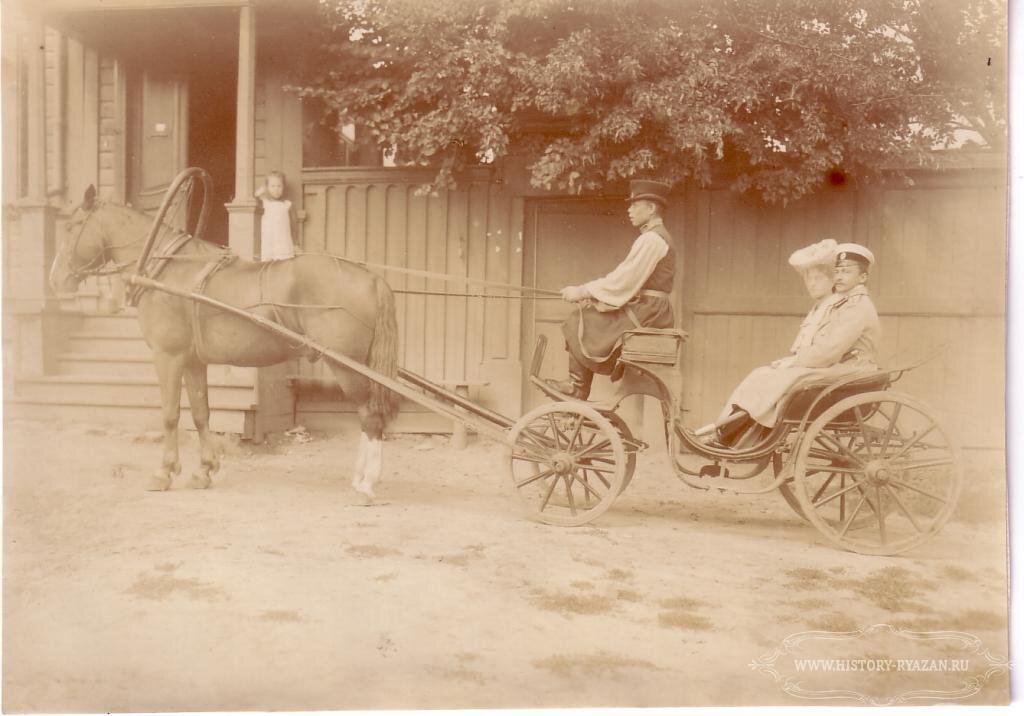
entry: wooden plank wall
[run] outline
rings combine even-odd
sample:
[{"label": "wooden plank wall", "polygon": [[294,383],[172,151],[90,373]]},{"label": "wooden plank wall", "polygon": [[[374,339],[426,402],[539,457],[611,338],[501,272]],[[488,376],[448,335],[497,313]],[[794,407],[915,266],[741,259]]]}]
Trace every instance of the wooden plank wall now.
[{"label": "wooden plank wall", "polygon": [[823,238],[858,242],[872,249],[878,261],[868,284],[882,319],[883,338],[879,356],[889,366],[924,355],[934,348],[947,347],[939,358],[910,373],[895,386],[933,405],[948,421],[965,447],[1001,448],[1004,444],[1005,222],[1005,184],[999,171],[977,170],[919,177],[915,187],[833,191],[783,209],[767,208],[721,190],[691,192],[687,200],[683,307],[684,325],[692,334],[684,355],[686,422],[697,425],[715,418],[729,392],[751,368],[785,354],[809,305],[799,276],[785,263],[791,251]]},{"label": "wooden plank wall", "polygon": [[[304,222],[303,241],[305,251],[324,252],[357,260],[514,284],[521,283],[523,201],[505,196],[488,171],[479,171],[462,178],[459,189],[434,196],[419,195],[417,189],[430,175],[403,169],[307,169],[302,172]],[[400,365],[432,380],[447,383],[488,383],[471,389],[474,398],[511,415],[519,415],[521,301],[504,291],[390,272],[384,276],[396,291],[488,293],[502,297],[486,298],[396,293],[396,305],[400,331]],[[447,429],[433,416],[421,415],[416,419],[407,418],[414,406],[406,406],[405,430]],[[293,370],[302,378],[325,379],[330,377],[325,365],[298,361]],[[316,395],[299,395],[299,412],[314,410]],[[321,411],[336,412],[348,409],[336,401],[320,402]]]}]

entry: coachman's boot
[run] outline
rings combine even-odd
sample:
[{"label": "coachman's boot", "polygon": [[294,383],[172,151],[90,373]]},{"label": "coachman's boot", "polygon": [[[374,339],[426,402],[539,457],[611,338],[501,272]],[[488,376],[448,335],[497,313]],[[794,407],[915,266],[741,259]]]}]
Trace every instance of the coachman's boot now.
[{"label": "coachman's boot", "polygon": [[587,400],[589,396],[594,374],[590,369],[583,365],[570,353],[569,358],[569,379],[561,381],[547,379],[547,384],[562,393],[578,400]]}]

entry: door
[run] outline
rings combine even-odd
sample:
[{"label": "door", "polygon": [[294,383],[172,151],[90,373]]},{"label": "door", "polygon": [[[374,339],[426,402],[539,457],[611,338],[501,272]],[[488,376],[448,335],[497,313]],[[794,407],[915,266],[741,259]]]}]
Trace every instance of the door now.
[{"label": "door", "polygon": [[[530,203],[527,208],[524,266],[524,284],[555,291],[563,286],[579,284],[608,273],[626,256],[637,233],[627,219],[625,201],[613,199],[541,200]],[[572,309],[569,303],[559,300],[524,301],[523,339],[524,365],[528,368],[538,335],[548,336],[548,347],[541,373],[545,377],[563,378],[567,375],[568,361],[560,325]],[[546,400],[525,380],[524,385],[524,411]],[[602,376],[597,376],[592,393],[592,399],[599,399],[614,392],[610,382]]]},{"label": "door", "polygon": [[127,106],[128,153],[127,168],[127,192],[129,203],[145,211],[155,212],[174,177],[185,168],[188,157],[188,84],[183,78],[170,74],[144,70],[129,76]]}]

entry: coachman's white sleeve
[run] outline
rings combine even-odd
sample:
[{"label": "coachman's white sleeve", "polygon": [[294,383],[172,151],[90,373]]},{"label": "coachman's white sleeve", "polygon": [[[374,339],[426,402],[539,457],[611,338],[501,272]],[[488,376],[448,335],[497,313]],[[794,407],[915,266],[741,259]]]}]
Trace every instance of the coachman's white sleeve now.
[{"label": "coachman's white sleeve", "polygon": [[593,297],[599,301],[617,307],[623,306],[638,293],[653,271],[658,262],[668,253],[669,248],[667,242],[656,233],[649,231],[640,235],[634,242],[628,255],[618,266],[605,276],[589,282],[583,285]]}]

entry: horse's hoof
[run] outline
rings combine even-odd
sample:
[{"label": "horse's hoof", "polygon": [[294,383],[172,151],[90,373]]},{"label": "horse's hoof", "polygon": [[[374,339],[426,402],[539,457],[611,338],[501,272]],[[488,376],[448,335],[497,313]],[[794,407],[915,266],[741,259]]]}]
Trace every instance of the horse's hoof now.
[{"label": "horse's hoof", "polygon": [[162,473],[158,473],[151,476],[147,482],[145,489],[148,491],[166,491],[171,487],[172,479],[169,475]]},{"label": "horse's hoof", "polygon": [[207,489],[212,485],[212,480],[208,474],[200,473],[193,473],[188,486],[192,489]]},{"label": "horse's hoof", "polygon": [[372,492],[368,493],[361,490],[356,490],[356,504],[366,506],[374,505],[375,498]]}]

